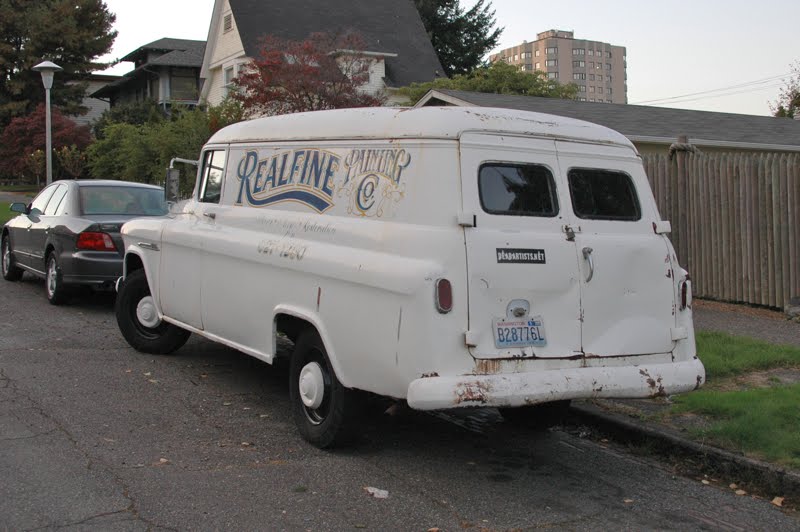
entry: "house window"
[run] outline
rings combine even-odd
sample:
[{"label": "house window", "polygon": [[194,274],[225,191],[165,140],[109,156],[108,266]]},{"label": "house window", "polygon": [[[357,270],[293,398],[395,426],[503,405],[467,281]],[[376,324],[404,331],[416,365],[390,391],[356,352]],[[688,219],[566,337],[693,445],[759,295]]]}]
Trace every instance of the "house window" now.
[{"label": "house window", "polygon": [[191,69],[174,68],[171,73],[170,80],[170,99],[178,101],[197,101],[198,97],[197,82],[195,72]]},{"label": "house window", "polygon": [[557,54],[557,47],[547,47],[545,51],[546,54]]},{"label": "house window", "polygon": [[550,79],[558,79],[558,72],[548,72],[547,74],[547,78]]},{"label": "house window", "polygon": [[223,97],[228,97],[229,93],[232,88],[232,83],[235,76],[234,73],[234,67],[232,66],[224,69],[223,88]]},{"label": "house window", "polygon": [[573,67],[580,68],[584,68],[585,66],[585,61],[581,60],[577,60],[572,62]]},{"label": "house window", "polygon": [[546,64],[547,67],[557,66],[557,59],[548,59],[545,64]]},{"label": "house window", "polygon": [[223,31],[224,33],[229,31],[232,30],[232,14],[228,14],[224,16],[223,21]]},{"label": "house window", "polygon": [[573,73],[573,79],[576,80],[585,80],[586,78],[586,74],[584,73]]}]

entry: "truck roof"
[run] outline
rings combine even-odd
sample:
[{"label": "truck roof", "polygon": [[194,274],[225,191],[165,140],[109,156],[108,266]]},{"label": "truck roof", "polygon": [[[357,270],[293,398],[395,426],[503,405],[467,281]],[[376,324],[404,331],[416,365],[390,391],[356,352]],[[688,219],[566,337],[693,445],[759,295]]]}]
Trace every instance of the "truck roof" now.
[{"label": "truck roof", "polygon": [[322,140],[431,138],[442,139],[458,139],[466,132],[481,132],[554,138],[625,146],[635,150],[632,143],[620,133],[603,126],[579,120],[547,114],[505,109],[480,107],[445,107],[399,108],[373,107],[309,112],[259,118],[227,126],[211,137],[208,144],[222,144],[279,141]]}]

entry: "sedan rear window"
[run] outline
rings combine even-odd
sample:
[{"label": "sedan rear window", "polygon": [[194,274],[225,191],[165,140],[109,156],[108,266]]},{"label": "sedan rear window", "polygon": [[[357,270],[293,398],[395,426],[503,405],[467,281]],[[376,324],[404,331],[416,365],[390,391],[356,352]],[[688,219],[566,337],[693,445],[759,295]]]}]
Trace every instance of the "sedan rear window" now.
[{"label": "sedan rear window", "polygon": [[479,192],[482,209],[491,214],[524,216],[555,217],[558,211],[555,186],[552,174],[549,169],[544,166],[532,164],[485,164],[479,170]]},{"label": "sedan rear window", "polygon": [[133,215],[146,216],[163,215],[168,212],[163,190],[146,188],[113,186],[82,186],[80,190],[80,198],[83,215]]},{"label": "sedan rear window", "polygon": [[597,169],[571,169],[568,174],[569,186],[574,212],[577,217],[583,219],[630,221],[635,221],[641,218],[640,206],[634,185],[629,175],[621,172]]}]

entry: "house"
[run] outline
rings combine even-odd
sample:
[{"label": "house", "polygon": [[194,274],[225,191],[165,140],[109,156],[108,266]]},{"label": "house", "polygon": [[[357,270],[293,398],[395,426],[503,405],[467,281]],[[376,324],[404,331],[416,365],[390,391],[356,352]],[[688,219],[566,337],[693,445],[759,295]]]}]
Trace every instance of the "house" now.
[{"label": "house", "polygon": [[[87,85],[85,94],[82,105],[88,109],[85,114],[70,117],[73,122],[80,126],[89,125],[99,118],[105,110],[110,107],[108,99],[100,99],[93,96],[93,94],[110,84],[120,80],[120,76],[103,74],[91,74],[82,81]],[[68,84],[75,83],[80,82],[68,82]]]},{"label": "house", "polygon": [[112,107],[119,104],[152,99],[165,108],[174,103],[189,105],[197,105],[200,86],[200,74],[205,46],[205,41],[163,38],[143,46],[123,57],[120,61],[129,61],[134,63],[134,69],[118,80],[92,93],[92,97],[108,100]]},{"label": "house", "polygon": [[623,105],[518,95],[506,95],[450,90],[431,90],[414,106],[448,105],[490,107],[498,107],[545,113],[578,119],[602,125],[620,132],[635,144],[640,153],[666,153],[679,136],[687,136],[690,143],[708,152],[719,151],[745,151],[800,152],[800,120],[760,116],[635,105]]},{"label": "house", "polygon": [[444,72],[412,0],[296,0],[289,2],[270,0],[215,0],[201,74],[203,81],[200,97],[201,101],[214,105],[219,104],[227,95],[231,82],[245,64],[258,55],[261,39],[267,35],[299,41],[316,32],[335,34],[355,31],[365,39],[366,48],[362,53],[370,62],[370,79],[364,90],[373,94],[386,90],[391,103],[392,90],[416,82],[430,81]]}]

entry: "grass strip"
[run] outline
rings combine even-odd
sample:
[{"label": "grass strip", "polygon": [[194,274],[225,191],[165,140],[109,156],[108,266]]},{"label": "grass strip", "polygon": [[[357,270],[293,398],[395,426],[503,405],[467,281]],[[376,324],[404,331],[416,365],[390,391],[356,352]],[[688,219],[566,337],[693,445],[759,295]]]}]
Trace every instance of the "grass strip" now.
[{"label": "grass strip", "polygon": [[671,413],[693,413],[705,416],[711,422],[707,428],[689,430],[694,438],[707,440],[724,448],[741,451],[791,468],[800,468],[800,392],[800,384],[731,392],[724,392],[712,390],[701,390],[677,397]]},{"label": "grass strip", "polygon": [[790,346],[774,345],[747,337],[734,336],[723,333],[703,331],[697,333],[696,338],[698,356],[705,366],[708,379],[712,381],[725,377],[740,375],[753,371],[758,371],[784,367],[800,367],[800,348]]},{"label": "grass strip", "polygon": [[0,185],[0,192],[7,192],[28,193],[33,195],[37,194],[41,189],[35,185]]},{"label": "grass strip", "polygon": [[4,224],[9,220],[14,217],[19,214],[11,211],[10,210],[10,204],[6,203],[2,203],[4,204],[0,204],[0,226]]}]

